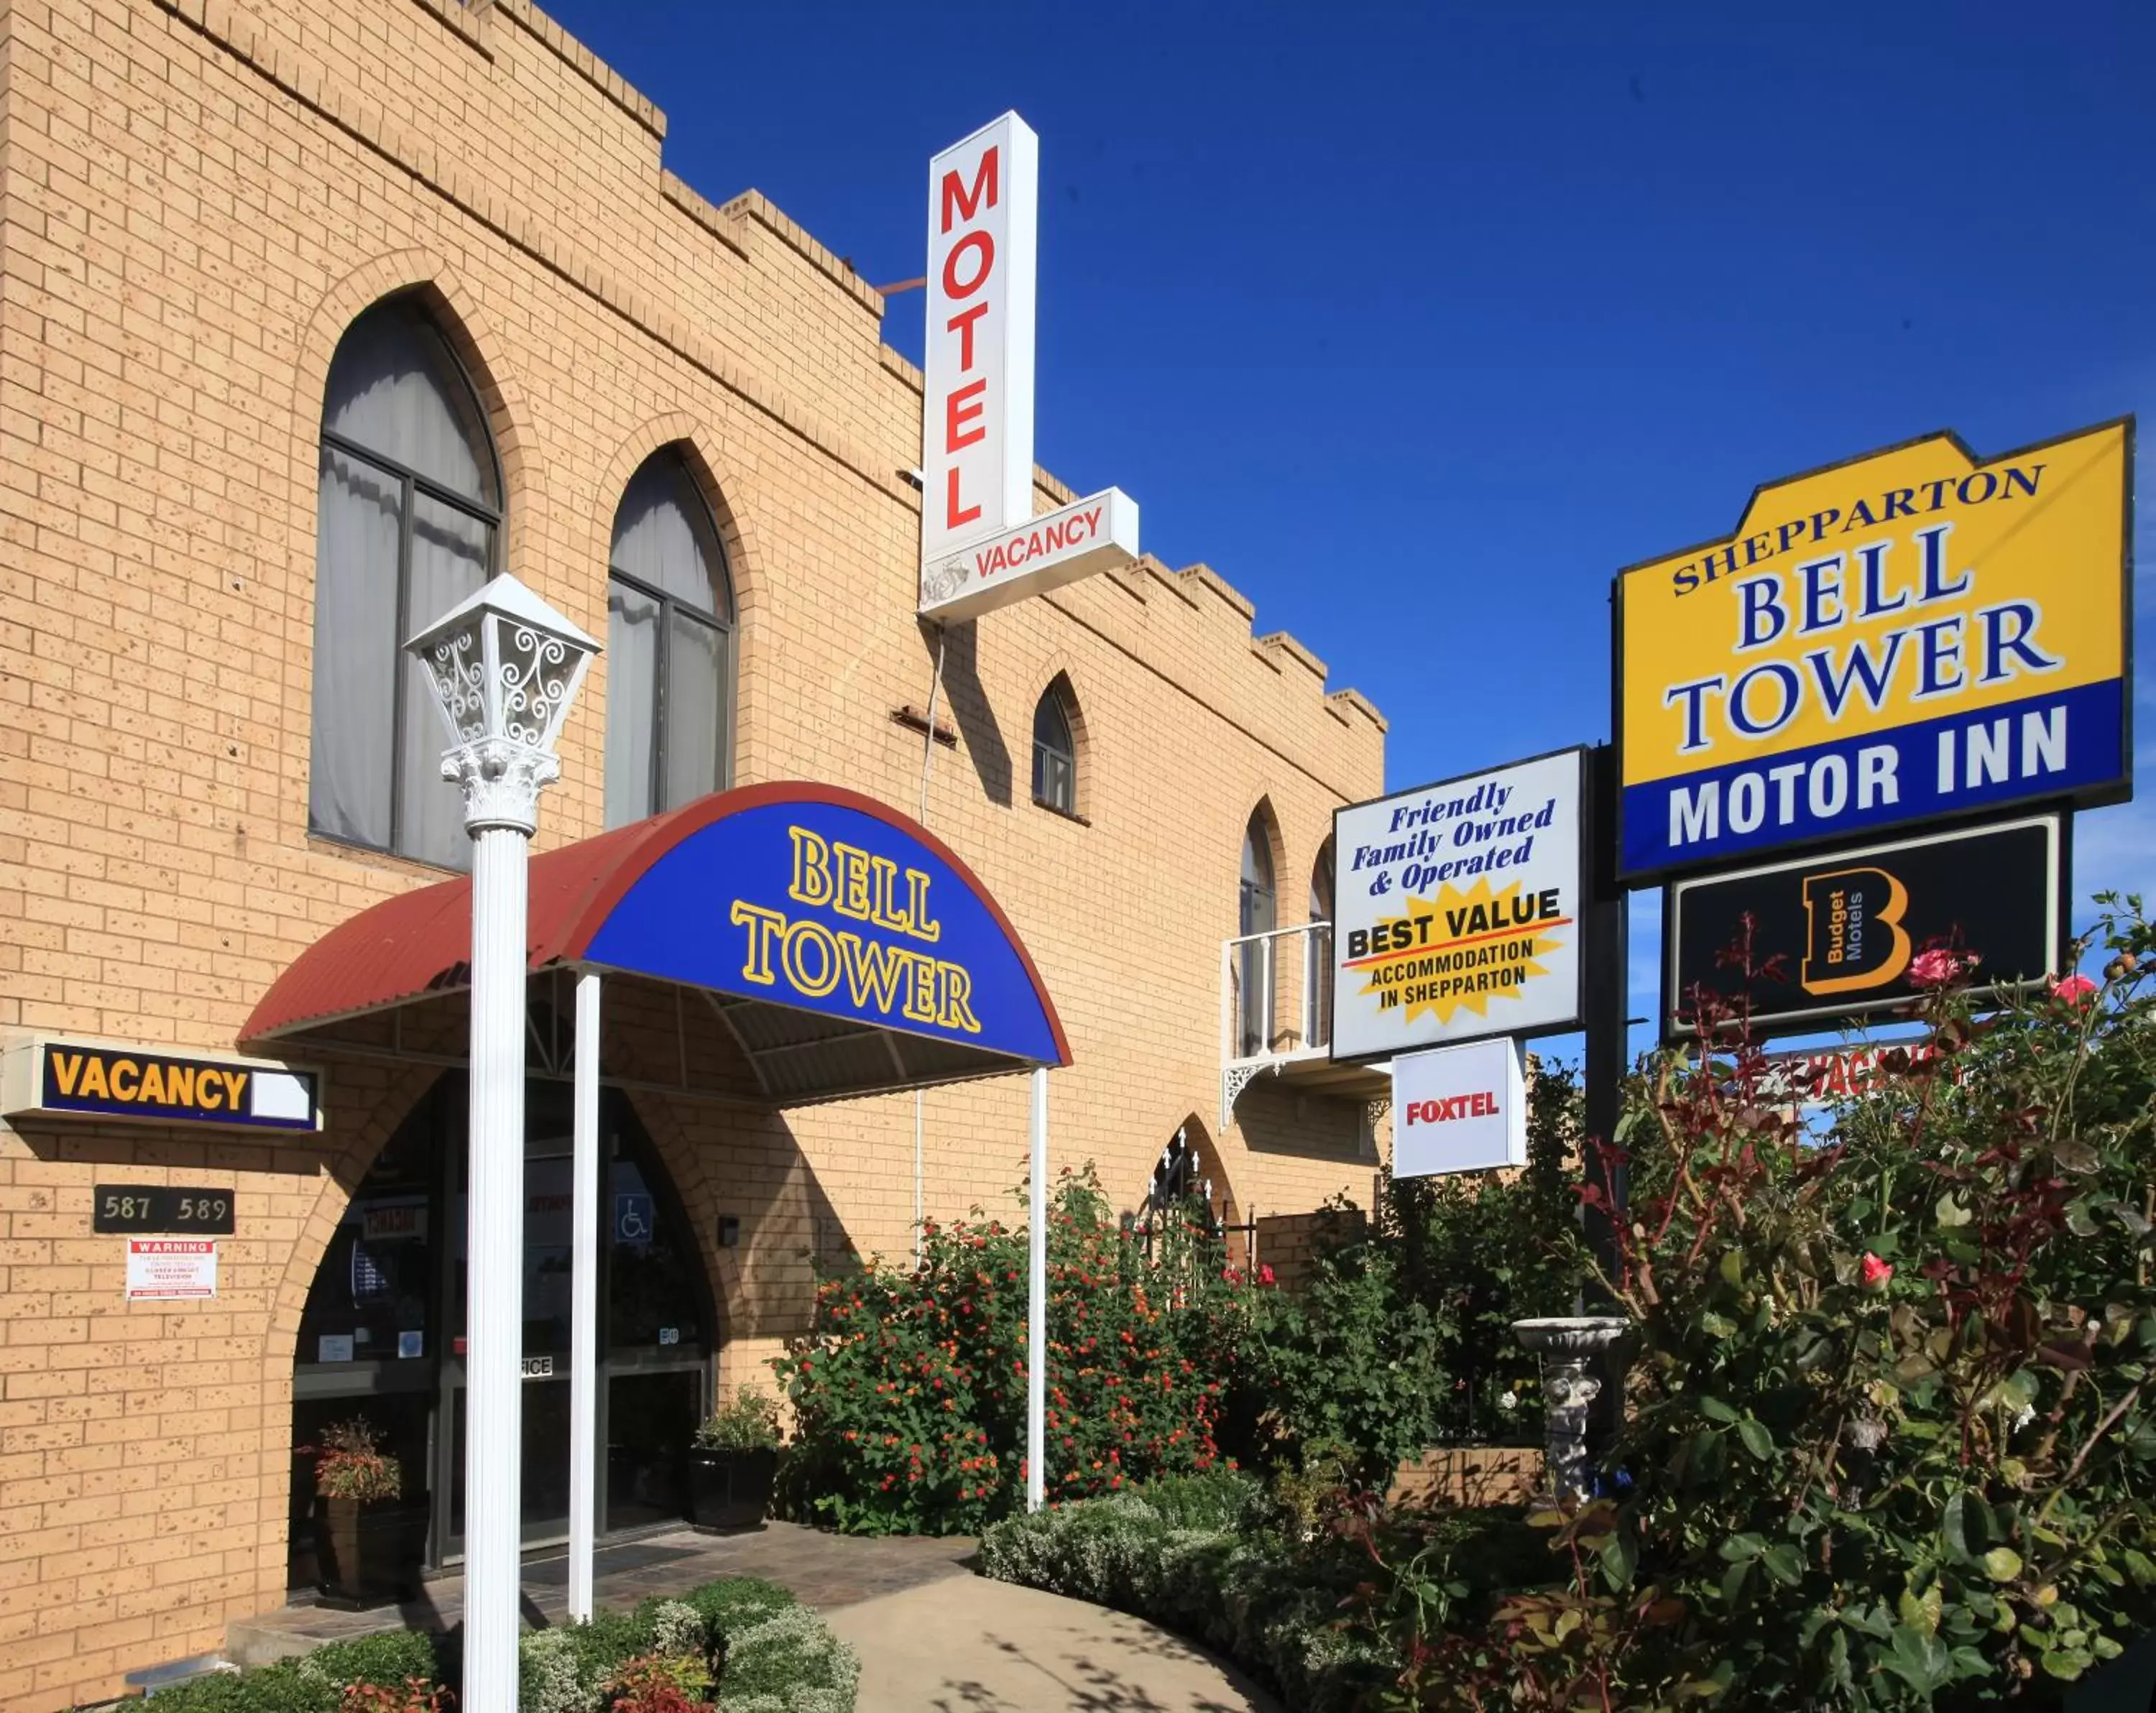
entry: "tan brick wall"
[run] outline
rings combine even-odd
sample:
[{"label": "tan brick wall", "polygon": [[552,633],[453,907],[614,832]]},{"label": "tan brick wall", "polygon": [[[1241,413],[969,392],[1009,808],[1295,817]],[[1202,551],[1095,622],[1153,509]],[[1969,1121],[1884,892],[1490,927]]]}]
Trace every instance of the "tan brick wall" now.
[{"label": "tan brick wall", "polygon": [[[880,340],[881,300],[757,193],[709,202],[663,168],[664,117],[523,0],[11,0],[0,8],[0,1024],[222,1050],[271,980],[329,926],[434,874],[306,832],[318,426],[330,356],[352,318],[386,292],[424,288],[480,389],[506,474],[507,563],[568,615],[603,634],[606,547],[623,484],[651,449],[687,441],[721,522],[740,612],[737,779],[822,778],[916,808],[921,741],[889,715],[926,700],[934,657],[916,621],[919,377]],[[338,1064],[319,1146],[113,1127],[0,1129],[0,1706],[44,1710],[112,1691],[126,1670],[218,1645],[225,1622],[282,1599],[293,1341],[312,1271],[364,1167],[428,1080],[410,1067]],[[979,872],[1024,936],[1060,1005],[1077,1059],[1050,1096],[1056,1158],[1097,1160],[1112,1193],[1135,1206],[1161,1146],[1185,1116],[1217,1115],[1219,940],[1233,931],[1241,828],[1260,799],[1280,823],[1282,921],[1296,921],[1332,807],[1380,788],[1383,722],[1287,638],[1254,639],[1249,607],[1216,573],[1147,564],[993,616],[952,634],[945,681],[962,746],[937,751],[927,820]],[[680,1100],[638,1099],[707,1247],[716,1212],[743,1218],[742,1247],[708,1250],[730,1338],[723,1369],[745,1374],[801,1321],[805,1249],[824,1230],[867,1250],[903,1251],[914,1211],[910,1095],[759,1118]],[[128,1309],[118,1239],[90,1235],[90,1185],[120,1172],[132,1181],[239,1184],[239,1223],[214,1304]],[[1025,1092],[1015,1081],[932,1093],[924,1101],[926,1195],[932,1213],[998,1200],[1023,1169]],[[1217,1148],[1240,1206],[1288,1209],[1368,1191],[1369,1164],[1289,1125],[1255,1149],[1232,1130]],[[1069,674],[1082,713],[1082,825],[1029,803],[1031,709],[1057,671]],[[540,838],[548,846],[599,830],[604,660],[572,715]]]}]

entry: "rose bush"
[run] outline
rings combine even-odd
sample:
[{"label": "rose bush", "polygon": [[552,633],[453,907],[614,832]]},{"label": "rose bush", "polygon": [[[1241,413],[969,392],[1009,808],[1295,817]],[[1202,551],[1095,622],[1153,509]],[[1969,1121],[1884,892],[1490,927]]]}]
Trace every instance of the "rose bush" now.
[{"label": "rose bush", "polygon": [[[870,1264],[819,1280],[813,1326],[777,1366],[794,1408],[796,1439],[786,1479],[789,1503],[805,1517],[855,1532],[974,1532],[1019,1505],[1024,1493],[1027,1254],[1024,1230],[978,1213],[961,1221],[925,1223],[919,1266]],[[1236,1372],[1256,1285],[1229,1266],[1201,1219],[1162,1218],[1150,1249],[1120,1223],[1090,1168],[1062,1175],[1050,1199],[1045,1488],[1058,1500],[1114,1491],[1138,1479],[1204,1472],[1224,1462],[1216,1436],[1224,1393]]]},{"label": "rose bush", "polygon": [[1476,1612],[1462,1608],[1444,1565],[1393,1522],[1363,1531],[1376,1570],[1364,1615],[1404,1661],[1394,1704],[1420,1707],[1672,1706],[1707,1698],[1730,1707],[1949,1708],[2056,1695],[2156,1619],[2156,1296],[2151,1283],[2151,1218],[2156,1209],[2156,1008],[2145,976],[2156,938],[2136,904],[2099,927],[2109,957],[2102,986],[2072,982],[1979,1018],[1966,995],[1975,962],[1959,949],[1924,949],[1923,1039],[1887,1052],[1880,1074],[1819,1126],[1799,1124],[1736,1014],[1703,1018],[1732,1035],[1727,1049],[1661,1059],[1627,1110],[1614,1153],[1632,1172],[1632,1194],[1604,1288],[1635,1322],[1638,1346],[1606,1498],[1548,1512],[1553,1575]]}]

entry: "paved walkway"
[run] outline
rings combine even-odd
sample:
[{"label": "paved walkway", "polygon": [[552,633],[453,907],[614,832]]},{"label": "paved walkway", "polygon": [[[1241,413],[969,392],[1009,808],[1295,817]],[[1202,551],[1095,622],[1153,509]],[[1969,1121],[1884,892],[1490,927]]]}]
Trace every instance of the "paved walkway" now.
[{"label": "paved walkway", "polygon": [[[967,1576],[975,1542],[963,1537],[844,1537],[776,1521],[757,1532],[723,1536],[705,1535],[684,1528],[605,1547],[594,1554],[594,1598],[600,1609],[627,1609],[649,1596],[675,1593],[724,1576],[757,1576],[787,1587],[806,1603],[825,1610],[885,1596],[941,1578]],[[462,1622],[464,1579],[453,1574],[427,1582],[418,1602],[348,1613],[310,1604],[287,1607],[228,1627],[225,1656],[239,1664],[258,1664],[357,1635],[403,1628],[445,1631]],[[567,1557],[555,1552],[532,1555],[525,1562],[522,1593],[526,1623],[535,1626],[561,1622],[567,1608]]]},{"label": "paved walkway", "polygon": [[1250,1684],[1194,1647],[1142,1620],[1081,1602],[987,1579],[939,1581],[824,1613],[830,1627],[859,1651],[864,1666],[857,1713],[1278,1713],[1276,1704]]},{"label": "paved walkway", "polygon": [[[777,1521],[756,1533],[718,1536],[680,1529],[604,1548],[594,1556],[595,1600],[602,1609],[619,1609],[727,1575],[759,1576],[788,1587],[860,1653],[864,1671],[857,1713],[1278,1713],[1274,1702],[1199,1649],[1146,1623],[1104,1608],[975,1577],[970,1568],[976,1542],[966,1538],[845,1537]],[[260,1664],[354,1635],[399,1628],[447,1630],[462,1620],[463,1578],[454,1575],[429,1582],[420,1601],[352,1613],[311,1605],[290,1606],[228,1627],[225,1657],[239,1664]],[[559,1623],[566,1603],[566,1558],[557,1553],[526,1559],[522,1587],[526,1623]]]}]

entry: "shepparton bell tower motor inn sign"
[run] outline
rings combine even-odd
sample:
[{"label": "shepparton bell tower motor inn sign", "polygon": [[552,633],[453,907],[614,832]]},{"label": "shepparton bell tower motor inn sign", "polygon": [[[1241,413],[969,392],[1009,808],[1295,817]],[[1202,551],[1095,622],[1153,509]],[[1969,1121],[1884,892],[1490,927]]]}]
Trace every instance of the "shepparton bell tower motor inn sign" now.
[{"label": "shepparton bell tower motor inn sign", "polygon": [[1944,433],[1760,487],[1731,536],[1625,570],[1617,579],[1621,871],[1631,881],[1725,864],[1729,859],[2045,800],[2092,805],[2130,796],[2129,680],[2132,420],[2124,418],[1984,461]]},{"label": "shepparton bell tower motor inn sign", "polygon": [[931,160],[922,446],[921,616],[960,621],[1135,560],[1137,551],[1137,506],[1113,487],[1040,516],[1033,514],[1035,293],[1038,213],[1038,137],[1015,113],[1008,113]]}]

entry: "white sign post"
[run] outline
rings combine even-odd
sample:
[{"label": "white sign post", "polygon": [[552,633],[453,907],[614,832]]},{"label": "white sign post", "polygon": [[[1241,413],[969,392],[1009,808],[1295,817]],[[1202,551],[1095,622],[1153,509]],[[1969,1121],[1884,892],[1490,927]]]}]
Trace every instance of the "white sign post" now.
[{"label": "white sign post", "polygon": [[1394,1061],[1394,1178],[1524,1166],[1527,1160],[1527,1099],[1518,1044],[1501,1037],[1403,1056]]},{"label": "white sign post", "polygon": [[1109,489],[1038,518],[1033,511],[1035,302],[1038,213],[1038,137],[1015,113],[1008,113],[932,158],[930,167],[923,418],[921,614],[945,622],[962,620],[1136,559],[1138,508],[1118,490]]},{"label": "white sign post", "polygon": [[1337,810],[1333,1059],[1345,1061],[1382,1058],[1427,1046],[1498,1035],[1520,1038],[1576,1028],[1583,1014],[1581,937],[1587,886],[1581,818],[1586,784],[1586,751],[1571,749]]}]

